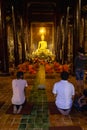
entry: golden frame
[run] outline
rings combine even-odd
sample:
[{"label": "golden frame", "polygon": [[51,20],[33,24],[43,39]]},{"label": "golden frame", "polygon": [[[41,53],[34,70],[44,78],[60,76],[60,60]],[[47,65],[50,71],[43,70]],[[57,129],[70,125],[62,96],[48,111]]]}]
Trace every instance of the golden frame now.
[{"label": "golden frame", "polygon": [[45,41],[47,41],[47,49],[49,49],[54,55],[54,26],[53,22],[43,22],[45,23],[41,22],[32,22],[31,25],[31,45],[30,46],[31,54],[34,50],[35,52],[38,47],[38,44],[41,39],[41,35],[39,31],[41,27],[45,28],[46,32],[45,33]]}]

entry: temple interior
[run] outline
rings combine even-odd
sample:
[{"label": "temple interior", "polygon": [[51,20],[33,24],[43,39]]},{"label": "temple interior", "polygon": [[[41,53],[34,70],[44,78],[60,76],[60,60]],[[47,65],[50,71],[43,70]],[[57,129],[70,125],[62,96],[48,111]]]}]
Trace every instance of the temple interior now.
[{"label": "temple interior", "polygon": [[[87,56],[87,0],[43,0],[45,1],[37,0],[0,0],[0,130],[71,130],[87,130],[87,111],[83,112],[77,111],[74,107],[68,116],[64,116],[58,112],[54,103],[55,101],[54,95],[52,93],[53,86],[55,82],[60,80],[60,74],[63,70],[68,71],[70,75],[69,80],[71,82],[74,84],[76,94],[78,93],[78,89],[76,85],[75,71],[74,60],[77,54],[78,47],[83,47],[85,51],[85,55]],[[16,73],[20,71],[24,72],[24,77],[28,82],[28,87],[26,90],[26,97],[28,104],[26,104],[25,109],[19,114],[13,114],[12,108],[13,108],[11,101],[12,93],[12,80],[16,78]],[[85,68],[84,83],[84,88],[87,88],[87,64]]]}]

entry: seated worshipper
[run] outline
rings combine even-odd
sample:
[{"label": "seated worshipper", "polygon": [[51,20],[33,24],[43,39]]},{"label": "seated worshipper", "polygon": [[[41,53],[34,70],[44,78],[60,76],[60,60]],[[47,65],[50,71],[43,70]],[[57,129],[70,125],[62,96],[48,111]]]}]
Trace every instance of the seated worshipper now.
[{"label": "seated worshipper", "polygon": [[71,110],[74,97],[75,93],[75,89],[73,84],[68,81],[69,73],[65,71],[64,71],[62,72],[61,73],[61,80],[60,81],[55,83],[53,87],[53,90],[52,91],[55,97],[56,98],[55,103],[60,113],[64,115],[68,115],[69,114]]},{"label": "seated worshipper", "polygon": [[84,88],[83,93],[80,97],[78,97],[74,100],[74,104],[75,108],[79,111],[87,111],[87,89],[85,89]]},{"label": "seated worshipper", "polygon": [[16,114],[20,113],[25,102],[25,87],[29,86],[28,85],[26,80],[22,78],[24,78],[24,73],[20,71],[18,73],[17,71],[17,76],[16,74],[17,78],[12,80],[12,92],[13,90],[12,102],[13,106],[14,104],[13,108],[13,112],[14,114],[18,113]]}]

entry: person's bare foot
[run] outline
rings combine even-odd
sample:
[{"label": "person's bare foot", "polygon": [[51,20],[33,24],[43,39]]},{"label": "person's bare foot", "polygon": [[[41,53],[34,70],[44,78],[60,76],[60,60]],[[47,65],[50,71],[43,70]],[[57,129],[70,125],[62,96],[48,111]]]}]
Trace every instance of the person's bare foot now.
[{"label": "person's bare foot", "polygon": [[17,107],[15,105],[13,108],[13,113],[16,114],[17,112]]},{"label": "person's bare foot", "polygon": [[17,115],[18,114],[21,112],[22,108],[22,107],[21,105],[17,111]]}]

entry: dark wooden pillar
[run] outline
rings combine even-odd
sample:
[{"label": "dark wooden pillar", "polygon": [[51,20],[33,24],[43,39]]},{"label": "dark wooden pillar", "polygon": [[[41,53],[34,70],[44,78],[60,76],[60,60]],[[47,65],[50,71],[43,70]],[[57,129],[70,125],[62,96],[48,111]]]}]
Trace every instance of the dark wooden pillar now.
[{"label": "dark wooden pillar", "polygon": [[31,17],[30,8],[29,10],[30,4],[27,4],[27,0],[25,0],[25,34],[26,48],[26,58],[29,58],[28,54],[30,53],[30,27]]},{"label": "dark wooden pillar", "polygon": [[80,33],[82,46],[84,49],[85,51],[85,21],[84,17],[82,18],[81,19],[81,28]]},{"label": "dark wooden pillar", "polygon": [[87,48],[86,50],[87,46],[87,15],[85,15],[84,18],[84,43],[83,47],[85,48],[85,52],[87,53]]},{"label": "dark wooden pillar", "polygon": [[17,22],[17,18],[15,17],[17,17],[16,13],[15,8],[16,7],[12,6],[12,15],[13,25],[13,29],[14,43],[14,56],[15,62],[14,60],[15,64],[14,62],[15,66],[16,67],[17,67],[19,63],[19,50],[18,45],[17,32],[17,25],[16,27]]},{"label": "dark wooden pillar", "polygon": [[57,28],[56,32],[56,36],[55,49],[56,61],[59,61],[57,62],[62,63],[63,56],[62,53],[62,35],[63,21],[63,17],[61,16],[58,17],[57,15],[57,23],[56,28]]},{"label": "dark wooden pillar", "polygon": [[54,25],[54,46],[55,50],[54,48],[55,54],[56,58],[55,56],[56,61],[58,61],[58,27],[57,23],[58,25],[57,20],[57,13],[55,13],[54,16],[54,21],[53,19]]},{"label": "dark wooden pillar", "polygon": [[63,24],[64,20],[64,16],[61,16],[60,21],[60,48],[59,46],[60,50],[59,49],[60,53],[60,63],[63,64],[63,58],[64,60],[63,53],[63,49],[64,41],[63,43],[64,33],[64,22]]},{"label": "dark wooden pillar", "polygon": [[55,44],[55,49],[56,61],[62,63],[63,58],[62,49],[62,39],[63,39],[62,35],[63,21],[63,17],[61,16],[58,17],[57,15],[56,31],[56,35],[55,33],[56,37],[55,39],[57,40],[53,43]]},{"label": "dark wooden pillar", "polygon": [[25,50],[24,37],[24,28],[23,19],[22,16],[20,20],[21,26],[21,39],[22,51],[22,64],[25,60]]},{"label": "dark wooden pillar", "polygon": [[81,14],[81,0],[78,0],[74,1],[74,19],[73,17],[74,21],[73,34],[73,72],[75,69],[74,64],[74,60],[77,54],[77,50],[80,45],[80,28]]},{"label": "dark wooden pillar", "polygon": [[1,64],[0,65],[2,74],[0,75],[8,75],[9,73],[9,64],[8,51],[7,38],[7,34],[6,30],[7,32],[6,23],[6,10],[5,6],[6,8],[5,4],[6,2],[2,0],[0,0],[0,62]]},{"label": "dark wooden pillar", "polygon": [[[55,49],[56,61],[59,62],[60,58],[60,31],[61,33],[60,28],[60,21],[59,23],[60,18],[58,21],[57,19],[57,34],[56,32],[57,38],[55,39],[57,39],[55,47]],[[58,17],[56,18],[58,19]]]},{"label": "dark wooden pillar", "polygon": [[67,63],[68,59],[68,34],[69,30],[68,26],[69,16],[69,7],[67,7],[65,19],[65,24],[64,31],[65,29],[64,34],[65,38],[64,39],[64,58],[63,63]]}]

